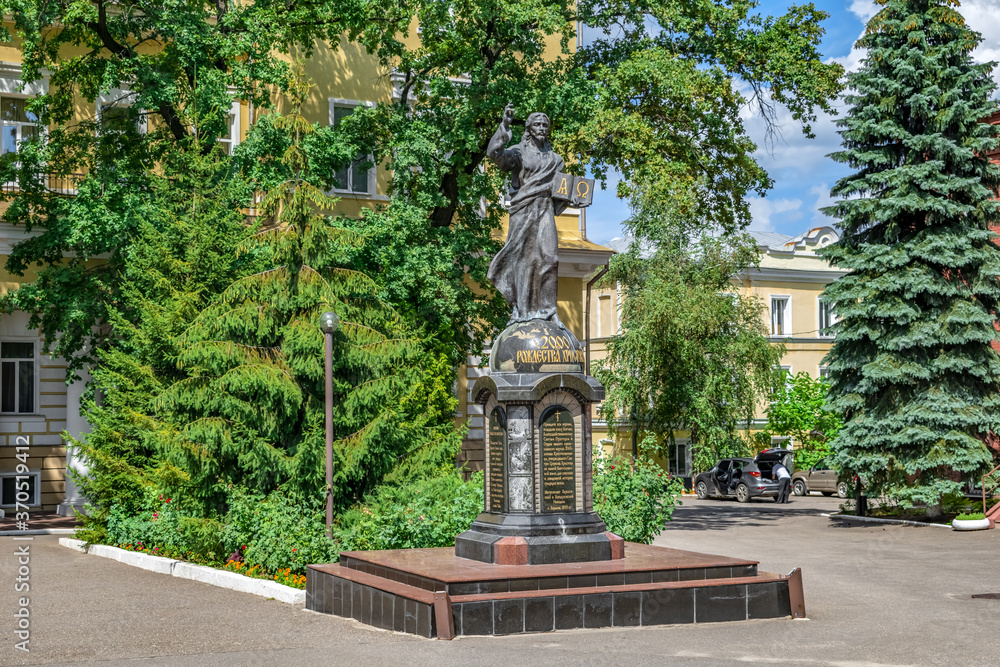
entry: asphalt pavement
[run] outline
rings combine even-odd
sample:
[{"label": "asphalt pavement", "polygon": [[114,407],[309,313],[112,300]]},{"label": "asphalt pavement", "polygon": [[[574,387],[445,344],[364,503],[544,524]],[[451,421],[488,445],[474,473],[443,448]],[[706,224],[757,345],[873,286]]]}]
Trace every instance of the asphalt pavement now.
[{"label": "asphalt pavement", "polygon": [[[974,593],[1000,593],[1000,530],[961,533],[939,528],[843,523],[820,515],[837,510],[838,499],[796,496],[788,506],[758,499],[742,506],[734,501],[686,499],[655,544],[760,561],[761,571],[786,573],[796,566],[803,569],[807,620],[782,619],[750,622],[575,631],[493,638],[464,637],[447,643],[371,629],[353,621],[314,613],[299,607],[142,570],[58,546],[58,536],[36,536],[31,542],[0,538],[0,665],[43,664],[254,665],[515,665],[538,664],[597,665],[832,665],[851,667],[870,665],[1000,665],[1000,648],[995,637],[1000,617],[1000,600],[972,599]],[[30,653],[15,649],[20,597],[29,597]],[[18,549],[30,543],[29,592],[18,592]]]}]

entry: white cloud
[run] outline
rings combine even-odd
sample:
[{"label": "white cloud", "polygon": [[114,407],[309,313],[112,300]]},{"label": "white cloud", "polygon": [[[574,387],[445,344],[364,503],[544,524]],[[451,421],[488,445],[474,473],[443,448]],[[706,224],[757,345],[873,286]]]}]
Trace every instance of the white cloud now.
[{"label": "white cloud", "polygon": [[812,207],[813,212],[811,222],[812,226],[823,226],[835,224],[836,220],[822,213],[820,209],[833,205],[838,200],[830,195],[830,188],[827,183],[820,183],[809,188],[809,194],[815,197]]},{"label": "white cloud", "polygon": [[[983,41],[973,53],[973,57],[977,62],[1000,61],[1000,0],[969,0],[960,6],[959,10],[965,18],[968,26],[983,35]],[[998,77],[999,72],[995,69],[994,78],[1000,81]]]},{"label": "white cloud", "polygon": [[859,18],[862,22],[866,22],[877,13],[880,8],[873,2],[870,0],[853,0],[850,5],[849,11]]},{"label": "white cloud", "polygon": [[802,204],[801,199],[785,199],[785,198],[770,200],[757,197],[748,197],[747,200],[752,218],[750,229],[756,231],[775,231],[775,217],[782,216],[791,219],[796,219],[802,215],[800,211]]}]

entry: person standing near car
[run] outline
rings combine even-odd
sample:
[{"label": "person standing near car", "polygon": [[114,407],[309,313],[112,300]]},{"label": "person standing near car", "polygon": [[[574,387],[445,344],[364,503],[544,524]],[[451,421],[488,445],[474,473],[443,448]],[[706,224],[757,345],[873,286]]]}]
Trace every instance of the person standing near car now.
[{"label": "person standing near car", "polygon": [[778,493],[776,499],[776,503],[789,503],[789,492],[791,484],[791,475],[788,470],[781,462],[777,462],[772,469],[772,478],[777,480],[779,484]]}]

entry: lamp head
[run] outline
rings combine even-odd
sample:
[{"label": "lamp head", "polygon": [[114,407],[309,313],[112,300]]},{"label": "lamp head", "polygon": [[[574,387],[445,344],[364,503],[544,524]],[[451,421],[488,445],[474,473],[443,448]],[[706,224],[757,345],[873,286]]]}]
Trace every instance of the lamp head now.
[{"label": "lamp head", "polygon": [[320,316],[320,328],[327,334],[332,334],[340,327],[340,319],[336,313],[332,311],[327,311]]}]

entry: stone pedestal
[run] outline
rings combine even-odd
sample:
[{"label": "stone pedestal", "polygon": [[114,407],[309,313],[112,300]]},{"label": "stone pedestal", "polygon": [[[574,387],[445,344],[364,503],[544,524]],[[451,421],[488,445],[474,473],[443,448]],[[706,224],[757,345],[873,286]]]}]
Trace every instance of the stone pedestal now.
[{"label": "stone pedestal", "polygon": [[605,524],[593,510],[591,458],[591,405],[605,398],[603,387],[583,372],[583,354],[574,336],[558,325],[545,320],[512,325],[498,337],[491,352],[491,374],[480,378],[473,388],[473,398],[482,404],[487,422],[484,445],[485,461],[486,509],[467,531],[456,537],[456,555],[488,563],[519,564],[542,564],[610,560],[619,552],[620,538],[606,532]]}]

